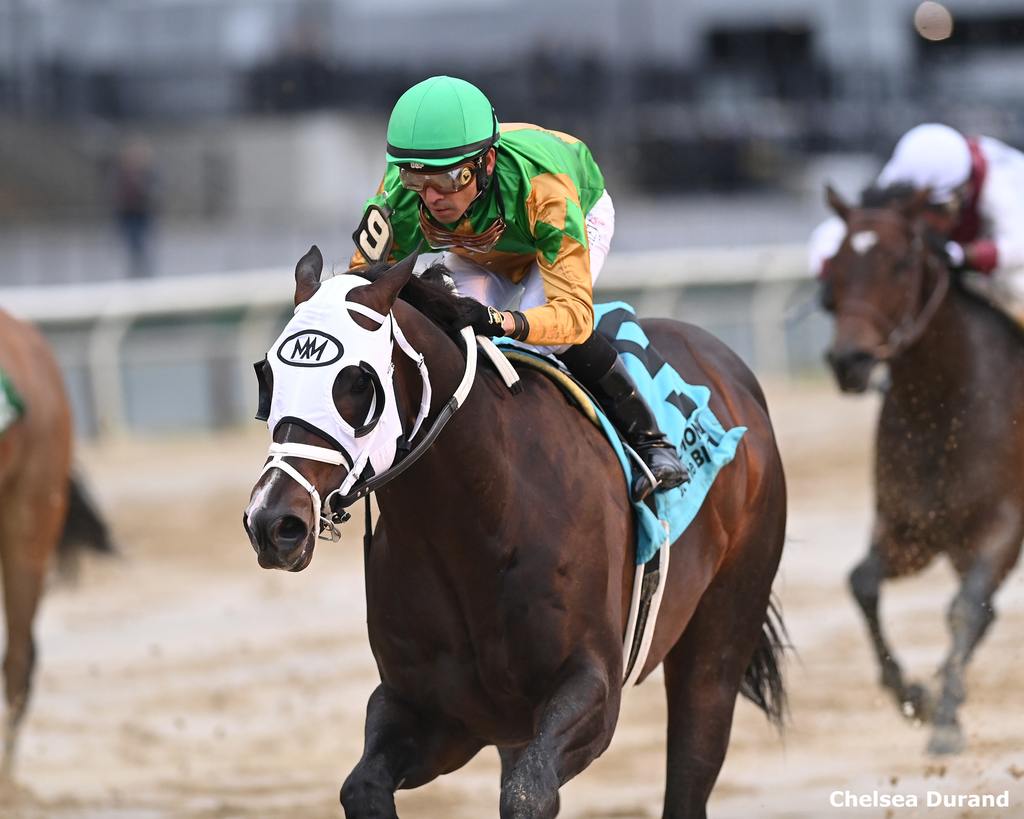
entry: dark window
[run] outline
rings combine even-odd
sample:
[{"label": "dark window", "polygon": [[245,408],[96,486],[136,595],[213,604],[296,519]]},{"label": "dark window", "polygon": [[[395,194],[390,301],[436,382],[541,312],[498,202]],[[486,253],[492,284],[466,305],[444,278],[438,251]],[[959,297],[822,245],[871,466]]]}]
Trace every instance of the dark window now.
[{"label": "dark window", "polygon": [[806,99],[820,95],[827,86],[827,72],[816,62],[813,50],[814,32],[802,22],[790,25],[755,27],[720,27],[709,29],[705,35],[705,50],[708,68],[719,76],[732,76],[743,81],[744,86],[756,88],[760,94],[788,99]]},{"label": "dark window", "polygon": [[797,24],[784,27],[758,27],[716,28],[709,30],[706,36],[707,53],[712,63],[718,65],[739,66],[754,65],[758,66],[807,64],[811,62],[812,34],[807,25]]},{"label": "dark window", "polygon": [[951,36],[945,40],[934,42],[916,36],[919,57],[924,59],[939,58],[955,52],[959,54],[968,51],[983,51],[1024,49],[1024,14],[1011,15],[954,17],[954,24]]}]

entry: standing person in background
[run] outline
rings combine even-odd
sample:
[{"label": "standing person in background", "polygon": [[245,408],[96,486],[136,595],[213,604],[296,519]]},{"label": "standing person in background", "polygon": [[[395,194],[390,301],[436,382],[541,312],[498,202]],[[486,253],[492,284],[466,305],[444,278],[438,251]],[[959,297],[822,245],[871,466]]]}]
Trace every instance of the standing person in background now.
[{"label": "standing person in background", "polygon": [[152,233],[157,210],[158,184],[151,145],[140,138],[134,138],[125,144],[115,159],[112,183],[112,198],[117,225],[127,252],[129,277],[140,278],[152,275]]},{"label": "standing person in background", "polygon": [[[1024,317],[1024,154],[992,137],[967,137],[943,124],[929,123],[915,126],[900,139],[876,181],[879,188],[902,184],[921,190],[930,190],[930,205],[925,215],[932,232],[943,244],[952,270],[972,270],[987,277],[976,282],[1007,312],[1021,321]],[[809,262],[812,275],[821,276],[843,240],[846,228],[836,216],[817,226],[810,239]]]}]

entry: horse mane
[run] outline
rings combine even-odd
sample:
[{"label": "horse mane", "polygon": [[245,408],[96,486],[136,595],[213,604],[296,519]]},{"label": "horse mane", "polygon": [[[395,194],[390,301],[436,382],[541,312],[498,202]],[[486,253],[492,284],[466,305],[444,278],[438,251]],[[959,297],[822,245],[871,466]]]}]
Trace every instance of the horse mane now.
[{"label": "horse mane", "polygon": [[[399,294],[401,298],[436,324],[448,334],[455,335],[465,322],[459,322],[464,313],[460,302],[462,298],[456,292],[448,269],[441,261],[436,261],[419,275],[412,275]],[[366,269],[358,274],[373,282],[391,267],[387,262],[376,262]]]},{"label": "horse mane", "polygon": [[864,208],[877,209],[904,202],[911,198],[916,192],[915,188],[909,184],[900,182],[885,186],[873,184],[861,191],[860,198],[860,207]]}]

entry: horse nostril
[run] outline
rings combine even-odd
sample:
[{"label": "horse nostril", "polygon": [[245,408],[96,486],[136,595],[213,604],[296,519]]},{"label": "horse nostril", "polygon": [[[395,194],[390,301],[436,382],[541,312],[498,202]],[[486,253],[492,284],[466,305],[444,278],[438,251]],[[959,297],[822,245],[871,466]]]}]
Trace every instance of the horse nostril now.
[{"label": "horse nostril", "polygon": [[305,541],[308,534],[308,528],[301,518],[291,515],[282,515],[271,528],[271,538],[275,543],[297,544]]}]

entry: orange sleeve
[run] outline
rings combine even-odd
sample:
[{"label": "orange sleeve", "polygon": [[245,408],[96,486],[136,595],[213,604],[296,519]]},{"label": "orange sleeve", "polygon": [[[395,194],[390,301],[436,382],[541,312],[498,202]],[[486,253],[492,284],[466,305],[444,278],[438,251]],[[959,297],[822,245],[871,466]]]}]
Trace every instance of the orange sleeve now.
[{"label": "orange sleeve", "polygon": [[531,179],[531,190],[526,205],[527,215],[537,246],[537,261],[548,303],[523,311],[531,327],[526,342],[545,346],[583,343],[595,329],[589,247],[586,240],[585,221],[576,187],[566,174],[543,174]]}]

